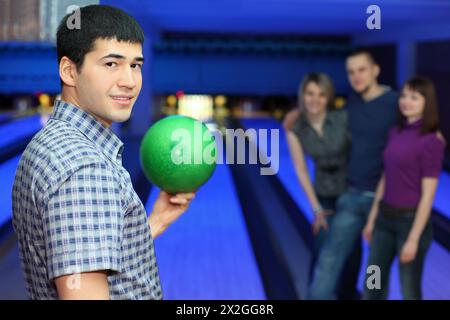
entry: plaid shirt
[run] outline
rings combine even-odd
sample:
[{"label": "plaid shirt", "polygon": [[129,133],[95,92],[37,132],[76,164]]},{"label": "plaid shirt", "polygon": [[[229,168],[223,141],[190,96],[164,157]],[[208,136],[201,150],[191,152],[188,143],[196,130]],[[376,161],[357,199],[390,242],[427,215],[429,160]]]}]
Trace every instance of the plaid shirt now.
[{"label": "plaid shirt", "polygon": [[53,279],[60,276],[74,274],[68,284],[75,288],[78,282],[75,274],[99,270],[108,270],[108,280],[111,299],[162,299],[162,293],[152,239],[145,209],[133,188],[129,174],[122,166],[123,144],[115,134],[83,110],[62,101],[57,101],[52,115],[45,127],[34,137],[22,155],[16,174],[13,189],[13,224],[19,240],[20,255],[29,293],[32,299],[58,299],[58,294]]}]

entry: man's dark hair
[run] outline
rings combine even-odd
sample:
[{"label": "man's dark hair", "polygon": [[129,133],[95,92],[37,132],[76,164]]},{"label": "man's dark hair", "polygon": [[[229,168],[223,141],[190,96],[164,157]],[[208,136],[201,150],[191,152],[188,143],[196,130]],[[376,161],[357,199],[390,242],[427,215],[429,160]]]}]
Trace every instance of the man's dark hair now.
[{"label": "man's dark hair", "polygon": [[361,55],[366,55],[369,60],[372,64],[378,64],[373,54],[369,49],[365,48],[357,48],[353,50],[347,55],[347,58],[353,57]]},{"label": "man's dark hair", "polygon": [[58,65],[62,57],[66,56],[76,64],[78,72],[80,72],[86,54],[94,49],[94,42],[98,39],[114,39],[127,42],[144,44],[144,33],[142,29],[135,19],[120,9],[104,5],[91,5],[80,8],[80,29],[70,29],[67,25],[67,20],[73,14],[67,14],[62,20],[57,31],[57,47]]}]

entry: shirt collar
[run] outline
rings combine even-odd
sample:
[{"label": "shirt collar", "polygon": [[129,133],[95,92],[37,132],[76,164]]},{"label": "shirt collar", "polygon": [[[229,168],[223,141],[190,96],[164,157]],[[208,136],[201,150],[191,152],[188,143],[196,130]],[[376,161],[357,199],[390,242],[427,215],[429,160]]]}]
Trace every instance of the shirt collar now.
[{"label": "shirt collar", "polygon": [[123,143],[114,133],[111,129],[104,126],[94,117],[90,114],[76,106],[67,102],[60,100],[55,100],[55,107],[51,118],[67,122],[68,123],[76,128],[81,132],[90,140],[95,143],[104,154],[112,160],[121,160],[123,149]]},{"label": "shirt collar", "polygon": [[[326,112],[326,114],[323,125],[328,124],[333,124],[333,120],[331,116],[330,115],[331,110],[329,108]],[[303,126],[308,126],[312,128],[312,127],[309,122],[306,115],[300,117],[300,124]]]},{"label": "shirt collar", "polygon": [[388,93],[392,91],[392,88],[389,86],[380,84],[380,87],[383,89],[381,93],[377,96],[369,100],[364,100],[363,96],[352,89],[351,93],[349,97],[349,101],[352,101],[350,100],[355,99],[361,103],[365,103],[363,104],[370,103],[378,99],[381,97],[385,96]]},{"label": "shirt collar", "polygon": [[405,128],[413,129],[417,129],[421,128],[423,121],[423,119],[422,118],[417,120],[412,123],[407,123],[409,122],[405,121]]}]

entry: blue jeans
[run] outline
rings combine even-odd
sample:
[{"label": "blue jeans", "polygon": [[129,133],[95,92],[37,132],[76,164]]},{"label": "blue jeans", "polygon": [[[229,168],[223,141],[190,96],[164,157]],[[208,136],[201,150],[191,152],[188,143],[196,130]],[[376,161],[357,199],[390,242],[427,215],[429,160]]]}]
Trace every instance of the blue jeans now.
[{"label": "blue jeans", "polygon": [[[368,289],[365,284],[364,299],[386,299],[388,294],[389,280],[391,265],[395,256],[400,254],[401,250],[407,239],[410,231],[414,222],[414,212],[408,213],[404,213],[395,217],[385,215],[380,211],[375,224],[370,251],[368,265],[377,265],[380,269],[380,289]],[[400,270],[400,282],[404,299],[422,299],[421,285],[424,261],[433,236],[431,221],[429,221],[421,235],[417,252],[416,257],[412,262],[399,265]],[[365,282],[367,284],[368,275]]]},{"label": "blue jeans", "polygon": [[373,200],[373,194],[366,191],[362,191],[354,189],[350,189],[339,197],[337,204],[337,211],[329,228],[329,232],[321,249],[313,274],[313,278],[309,294],[309,299],[320,300],[335,299],[334,293],[336,289],[340,275],[343,270],[344,265],[359,239],[366,222]]},{"label": "blue jeans", "polygon": [[[349,257],[345,263],[346,267],[343,271],[338,282],[336,290],[337,300],[349,300],[360,299],[360,294],[357,288],[359,272],[362,256],[362,249],[361,242],[357,241],[354,248],[351,252]],[[329,232],[321,229],[319,233],[315,236],[313,256],[311,264],[311,271],[313,271],[322,247]],[[334,211],[335,213],[326,217],[328,226],[331,226],[333,220],[336,214],[336,206],[338,197],[326,197],[318,196],[318,199],[321,205],[325,209]]]}]

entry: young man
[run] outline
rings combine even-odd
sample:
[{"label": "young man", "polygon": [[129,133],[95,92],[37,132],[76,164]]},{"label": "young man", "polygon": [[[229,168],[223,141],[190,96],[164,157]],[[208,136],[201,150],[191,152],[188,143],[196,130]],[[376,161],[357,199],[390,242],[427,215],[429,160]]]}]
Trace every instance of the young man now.
[{"label": "young man", "polygon": [[109,127],[114,122],[125,122],[129,117],[142,85],[141,67],[143,62],[142,47],[144,36],[142,29],[134,19],[119,9],[106,6],[88,6],[80,9],[81,29],[68,29],[67,24],[68,15],[62,20],[57,33],[57,49],[62,91],[61,100],[55,102],[55,109],[48,123],[32,140],[22,155],[16,174],[13,189],[13,224],[19,240],[20,254],[30,297],[36,299],[160,299],[162,295],[158,270],[152,241],[186,210],[194,193],[171,195],[161,191],[149,219],[132,185],[129,174],[122,166],[123,144]]},{"label": "young man", "polygon": [[351,95],[347,104],[349,130],[352,142],[348,168],[348,189],[339,198],[337,204],[337,212],[318,258],[314,272],[309,297],[313,299],[332,299],[341,272],[348,257],[356,242],[360,240],[360,235],[365,224],[374,198],[374,192],[382,172],[382,154],[386,141],[389,129],[398,121],[398,95],[387,87],[380,85],[377,81],[380,69],[369,51],[359,50],[348,56],[346,63],[348,77],[355,94]]}]

